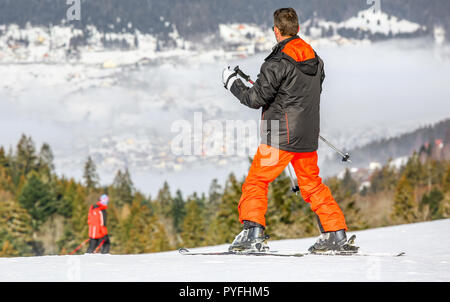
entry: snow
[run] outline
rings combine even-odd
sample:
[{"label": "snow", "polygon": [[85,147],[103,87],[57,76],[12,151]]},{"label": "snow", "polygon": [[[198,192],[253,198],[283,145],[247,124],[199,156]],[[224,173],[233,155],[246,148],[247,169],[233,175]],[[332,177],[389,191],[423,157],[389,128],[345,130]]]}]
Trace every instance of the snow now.
[{"label": "snow", "polygon": [[383,34],[387,36],[390,32],[394,35],[405,33],[413,33],[418,31],[422,28],[419,24],[415,23],[405,20],[401,20],[394,16],[390,16],[380,10],[379,11],[369,8],[369,9],[358,12],[357,16],[352,17],[344,22],[339,23],[338,28],[347,28],[371,32],[372,34],[379,33]]},{"label": "snow", "polygon": [[398,170],[402,167],[406,165],[408,161],[409,157],[407,156],[403,156],[394,159],[389,163],[389,167]]},{"label": "snow", "polygon": [[[0,281],[164,281],[168,282],[185,281],[221,281],[226,282],[241,281],[375,281],[450,281],[450,248],[448,232],[450,225],[450,219],[381,228],[349,233],[357,235],[357,242],[363,252],[395,252],[404,251],[407,255],[400,257],[387,257],[307,256],[299,258],[232,256],[183,256],[176,251],[160,253],[133,255],[98,255],[29,257],[0,259]],[[315,238],[269,241],[271,249],[286,252],[294,252],[305,251],[314,242]],[[196,251],[226,250],[227,244],[222,246],[192,249]]]},{"label": "snow", "polygon": [[435,26],[433,30],[433,35],[435,42],[435,43],[437,46],[441,46],[444,44],[445,40],[445,34],[446,36],[445,29],[441,26]]},{"label": "snow", "polygon": [[369,170],[372,171],[376,171],[374,170],[380,169],[382,168],[382,164],[378,162],[371,162],[369,165]]},{"label": "snow", "polygon": [[[224,42],[230,46],[239,46],[234,50],[238,51],[233,55],[254,55],[255,50],[262,51],[270,50],[276,42],[271,29],[259,27],[259,25],[242,23],[242,24],[233,23],[231,24],[219,24],[219,33],[222,40]],[[228,49],[228,53],[234,53]]]}]

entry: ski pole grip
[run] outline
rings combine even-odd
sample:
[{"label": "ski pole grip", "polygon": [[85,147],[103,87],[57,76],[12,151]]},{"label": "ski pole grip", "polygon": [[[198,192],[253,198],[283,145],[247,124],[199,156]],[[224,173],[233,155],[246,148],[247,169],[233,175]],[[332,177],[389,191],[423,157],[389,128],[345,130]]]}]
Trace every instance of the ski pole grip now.
[{"label": "ski pole grip", "polygon": [[235,72],[245,80],[248,82],[252,83],[253,85],[253,81],[250,78],[250,76],[245,74],[245,73],[241,72],[243,71],[239,69],[239,66],[236,66],[234,69]]}]

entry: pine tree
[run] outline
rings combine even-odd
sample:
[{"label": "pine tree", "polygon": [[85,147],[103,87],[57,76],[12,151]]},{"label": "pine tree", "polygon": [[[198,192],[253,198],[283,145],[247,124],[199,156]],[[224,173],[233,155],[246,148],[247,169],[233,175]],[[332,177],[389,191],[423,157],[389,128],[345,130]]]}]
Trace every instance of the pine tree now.
[{"label": "pine tree", "polygon": [[0,252],[0,256],[28,256],[32,255],[31,243],[32,241],[32,227],[31,218],[27,211],[20,206],[17,202],[13,201],[13,197],[11,195],[4,192],[0,192],[0,197],[2,201],[0,203],[0,248],[3,252]]},{"label": "pine tree", "polygon": [[450,216],[450,164],[447,164],[446,169],[446,171],[442,179],[442,187],[444,194],[444,200],[440,203],[439,210],[440,215],[444,218],[449,218]]},{"label": "pine tree", "polygon": [[369,226],[358,204],[356,195],[349,195],[340,205],[341,208],[345,216],[346,223],[349,229],[354,230],[360,230],[368,228]]},{"label": "pine tree", "polygon": [[[205,223],[208,227],[208,232],[212,227],[214,222],[214,218],[215,218],[219,210],[220,205],[223,192],[222,186],[219,184],[217,179],[213,179],[213,180],[209,188],[208,197],[206,198],[205,207]],[[207,242],[209,239],[207,235],[207,237]]]},{"label": "pine tree", "polygon": [[173,201],[171,194],[169,185],[166,180],[163,185],[163,188],[159,190],[155,201],[157,205],[157,211],[159,211],[159,214],[168,217],[170,213],[172,207]]},{"label": "pine tree", "polygon": [[50,147],[47,143],[44,143],[41,148],[39,154],[38,159],[38,163],[37,163],[40,173],[46,175],[49,179],[54,170],[54,162],[53,164],[54,157],[52,151]]},{"label": "pine tree", "polygon": [[[367,228],[368,224],[365,219],[358,204],[357,198],[359,197],[357,193],[358,187],[357,182],[353,178],[350,173],[347,168],[346,171],[341,181],[336,177],[326,180],[333,197],[339,205],[345,216],[346,223],[349,229],[355,230],[359,230]],[[383,170],[387,172],[389,170]]]},{"label": "pine tree", "polygon": [[8,169],[2,166],[0,166],[0,190],[12,192],[14,192],[14,185],[13,183]]},{"label": "pine tree", "polygon": [[341,182],[341,186],[342,190],[350,195],[355,194],[358,190],[358,185],[356,181],[353,178],[351,174],[349,169],[347,168],[345,171],[344,177],[343,178]]},{"label": "pine tree", "polygon": [[[177,201],[172,197],[168,183],[164,182],[163,186],[158,192],[157,196],[152,202],[152,208],[155,214],[157,215],[160,222],[163,226],[167,235],[170,245],[175,246],[181,243],[181,238],[179,235],[182,225],[182,220],[179,219],[186,215],[185,214],[184,206],[179,198],[177,198]],[[177,216],[172,216],[175,214]],[[177,202],[177,205],[174,203]]]},{"label": "pine tree", "polygon": [[89,156],[84,166],[84,170],[83,177],[85,184],[85,186],[89,189],[95,189],[99,184],[99,177],[96,170],[96,166],[94,162],[90,156]]},{"label": "pine tree", "polygon": [[61,215],[67,218],[71,217],[73,211],[74,201],[73,202],[74,196],[74,192],[76,189],[76,185],[73,180],[71,181],[67,181],[64,179],[56,179],[51,182],[52,186],[52,191],[55,198],[55,202],[56,212]]},{"label": "pine tree", "polygon": [[18,183],[20,178],[22,175],[27,176],[29,172],[34,171],[32,170],[37,170],[37,158],[35,146],[33,141],[31,137],[29,137],[22,135],[17,146],[16,150],[16,154],[14,162],[15,168],[16,173],[15,174],[14,180],[16,184]]},{"label": "pine tree", "polygon": [[24,207],[29,213],[35,222],[34,226],[37,230],[39,224],[46,221],[49,216],[56,212],[55,201],[54,197],[51,192],[49,185],[41,181],[39,177],[36,173],[32,173],[28,178],[20,193],[18,198],[20,205]]},{"label": "pine tree", "polygon": [[173,201],[171,209],[170,214],[173,220],[173,224],[176,232],[180,233],[182,229],[181,230],[182,223],[186,214],[185,203],[180,190],[176,190],[176,195]]},{"label": "pine tree", "polygon": [[119,170],[116,175],[113,181],[113,198],[114,202],[119,206],[126,204],[131,204],[133,200],[134,190],[134,186],[127,167],[123,173]]},{"label": "pine tree", "polygon": [[444,194],[445,193],[450,193],[450,162],[448,165],[447,163],[446,171],[443,177],[442,184]]},{"label": "pine tree", "polygon": [[421,201],[419,206],[419,210],[422,212],[426,206],[428,209],[428,219],[438,219],[442,218],[440,212],[439,214],[439,209],[441,201],[445,198],[443,194],[439,189],[435,188],[433,188],[428,194],[424,194]]},{"label": "pine tree", "polygon": [[155,252],[167,250],[170,248],[163,226],[160,224],[156,215],[151,213],[150,209],[146,206],[141,204],[139,200],[134,200],[131,206],[130,214],[126,220],[121,223],[121,245],[120,249],[125,253],[133,253],[131,254],[142,253]]},{"label": "pine tree", "polygon": [[450,194],[446,194],[439,206],[439,215],[444,218],[450,218]]},{"label": "pine tree", "polygon": [[376,171],[372,173],[370,181],[371,182],[370,191],[373,193],[378,193],[382,191],[395,189],[397,181],[397,174],[394,169],[390,165],[390,159],[388,164],[384,165],[381,169]]},{"label": "pine tree", "polygon": [[296,237],[303,228],[298,225],[293,225],[294,222],[299,222],[297,213],[304,205],[304,201],[298,196],[292,192],[292,184],[289,176],[285,173],[281,173],[269,186],[268,197],[268,209],[266,217],[266,233],[270,234],[271,238],[278,239]]},{"label": "pine tree", "polygon": [[220,204],[217,212],[214,218],[209,225],[207,232],[208,233],[207,240],[208,244],[214,244],[231,243],[236,235],[243,229],[239,221],[238,206],[242,191],[242,183],[237,180],[234,174],[230,174],[224,188],[224,192],[220,200]]},{"label": "pine tree", "polygon": [[268,215],[267,213],[268,220],[267,225],[270,230],[273,230],[272,234],[277,238],[283,234],[276,235],[276,230],[281,229],[279,225],[283,224],[288,225],[293,223],[293,213],[297,210],[301,208],[301,204],[297,195],[293,194],[291,181],[289,177],[286,173],[283,173],[269,185],[268,200]]},{"label": "pine tree", "polygon": [[160,223],[156,215],[152,216],[155,223],[151,223],[150,225],[153,226],[150,234],[152,250],[157,252],[170,250],[172,248],[168,240],[167,234],[163,224]]},{"label": "pine tree", "polygon": [[149,234],[144,234],[148,232],[146,228],[149,223],[148,219],[151,214],[145,215],[145,209],[141,208],[140,203],[134,201],[131,206],[130,213],[125,221],[121,222],[121,232],[122,246],[120,247],[124,253],[131,254],[150,252],[149,248],[150,246]]},{"label": "pine tree", "polygon": [[400,180],[397,186],[394,199],[393,210],[391,217],[395,222],[402,223],[410,223],[416,221],[416,208],[414,196],[414,189],[412,186],[410,181],[406,175],[403,175]]},{"label": "pine tree", "polygon": [[[20,254],[14,247],[10,242],[9,240],[6,240],[2,242],[0,240],[0,257],[16,257],[20,256]],[[0,236],[1,238],[1,233]]]},{"label": "pine tree", "polygon": [[201,209],[198,203],[197,198],[189,198],[186,204],[186,215],[183,224],[183,230],[181,234],[184,246],[193,247],[205,245],[205,230],[204,217]]},{"label": "pine tree", "polygon": [[[64,235],[59,239],[57,243],[61,251],[62,250],[66,250],[70,252],[88,237],[88,227],[87,222],[88,206],[85,200],[86,196],[85,195],[84,188],[73,180],[70,180],[68,184],[66,185],[63,198],[67,201],[66,202],[71,204],[70,208],[71,212],[65,225],[64,230]],[[109,229],[111,217],[109,208],[108,211],[108,229]],[[83,253],[83,250],[79,251]]]},{"label": "pine tree", "polygon": [[7,156],[3,147],[4,146],[0,146],[0,167],[4,167],[5,168],[9,166],[9,160]]},{"label": "pine tree", "polygon": [[417,187],[420,184],[425,184],[426,182],[426,173],[424,167],[421,162],[420,163],[419,157],[415,151],[414,153],[409,159],[407,163],[402,172],[402,175],[404,175],[409,179],[410,183],[413,188]]}]

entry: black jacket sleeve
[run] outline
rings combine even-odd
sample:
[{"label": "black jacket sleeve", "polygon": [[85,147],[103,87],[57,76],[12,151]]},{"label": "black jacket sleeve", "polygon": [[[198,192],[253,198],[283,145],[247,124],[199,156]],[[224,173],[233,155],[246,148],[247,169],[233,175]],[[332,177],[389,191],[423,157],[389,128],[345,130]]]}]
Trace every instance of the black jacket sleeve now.
[{"label": "black jacket sleeve", "polygon": [[106,210],[102,210],[103,218],[103,224],[106,228],[107,224],[107,215]]},{"label": "black jacket sleeve", "polygon": [[260,74],[252,87],[248,87],[239,79],[235,80],[230,89],[234,96],[238,98],[241,103],[251,108],[257,109],[263,107],[272,103],[276,95],[284,77],[285,69],[282,61],[268,60],[261,66]]}]

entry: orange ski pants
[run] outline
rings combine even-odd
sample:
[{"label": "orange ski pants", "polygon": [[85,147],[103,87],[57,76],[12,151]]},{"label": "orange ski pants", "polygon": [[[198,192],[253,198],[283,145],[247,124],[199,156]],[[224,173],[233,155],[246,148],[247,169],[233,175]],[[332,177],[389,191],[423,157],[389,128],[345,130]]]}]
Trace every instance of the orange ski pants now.
[{"label": "orange ski pants", "polygon": [[319,169],[317,163],[317,152],[296,153],[281,150],[267,145],[261,144],[258,149],[254,158],[247,177],[243,185],[241,198],[238,205],[239,215],[239,219],[241,223],[246,220],[259,223],[265,227],[265,215],[267,211],[268,198],[267,197],[269,184],[279,176],[290,162],[295,170],[301,194],[305,201],[310,204],[311,208],[318,216],[321,224],[325,232],[347,229],[343,213],[334,199],[328,187],[324,184],[319,176]]}]

